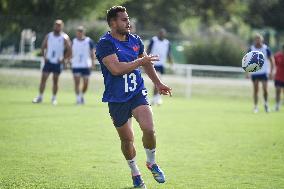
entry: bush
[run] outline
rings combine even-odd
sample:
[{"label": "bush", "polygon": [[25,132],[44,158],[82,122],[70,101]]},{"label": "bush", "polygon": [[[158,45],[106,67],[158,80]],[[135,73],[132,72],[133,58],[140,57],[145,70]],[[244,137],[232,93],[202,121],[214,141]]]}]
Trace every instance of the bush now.
[{"label": "bush", "polygon": [[185,56],[188,64],[208,65],[229,66],[241,66],[241,60],[245,51],[245,47],[241,44],[239,40],[232,37],[224,36],[221,37],[211,36],[200,38],[191,44],[185,47]]},{"label": "bush", "polygon": [[65,32],[68,34],[71,40],[75,38],[76,36],[76,30],[78,26],[83,25],[86,29],[86,36],[90,37],[96,43],[97,43],[99,39],[104,33],[108,31],[108,27],[106,22],[101,21],[91,22],[83,22],[76,20],[69,23],[67,23],[67,27],[65,28]]},{"label": "bush", "polygon": [[90,37],[92,39],[93,39],[95,43],[97,43],[102,35],[108,31],[108,26],[107,28],[106,23],[102,24],[100,23],[88,28],[86,32],[86,35]]}]

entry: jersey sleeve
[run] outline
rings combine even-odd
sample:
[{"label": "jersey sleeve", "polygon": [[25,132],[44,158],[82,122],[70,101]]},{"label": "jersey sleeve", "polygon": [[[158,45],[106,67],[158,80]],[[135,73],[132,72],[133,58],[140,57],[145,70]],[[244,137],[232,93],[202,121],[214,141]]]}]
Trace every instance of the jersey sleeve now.
[{"label": "jersey sleeve", "polygon": [[97,44],[96,49],[96,55],[99,61],[102,61],[103,58],[112,54],[115,54],[117,51],[117,49],[116,49],[114,44],[111,41],[107,40],[102,40]]},{"label": "jersey sleeve", "polygon": [[247,53],[251,52],[252,51],[251,48],[252,47],[248,48]]},{"label": "jersey sleeve", "polygon": [[266,51],[267,57],[271,57],[272,56],[272,52],[271,52],[270,48],[267,47]]},{"label": "jersey sleeve", "polygon": [[91,48],[92,50],[95,49],[95,43],[91,38],[89,41],[90,50]]},{"label": "jersey sleeve", "polygon": [[138,37],[138,42],[140,47],[139,50],[139,55],[142,55],[144,52],[144,44],[141,39],[142,38]]}]

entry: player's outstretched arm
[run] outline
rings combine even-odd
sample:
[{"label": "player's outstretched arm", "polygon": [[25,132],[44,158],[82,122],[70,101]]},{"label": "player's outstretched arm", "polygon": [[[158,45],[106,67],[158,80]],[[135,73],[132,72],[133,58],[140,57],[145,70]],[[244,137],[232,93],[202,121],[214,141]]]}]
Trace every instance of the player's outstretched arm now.
[{"label": "player's outstretched arm", "polygon": [[[148,76],[152,81],[158,90],[160,94],[167,95],[173,96],[172,95],[171,91],[172,89],[166,85],[162,83],[157,74],[152,64],[144,64],[143,67],[145,71]],[[148,56],[145,51],[142,55],[140,55],[141,58],[144,57]]]},{"label": "player's outstretched arm", "polygon": [[107,68],[112,74],[116,76],[126,74],[143,65],[150,64],[152,64],[152,61],[154,61],[158,60],[157,56],[148,56],[141,58],[139,58],[131,62],[119,62],[118,58],[116,54],[112,54],[103,58],[102,61]]}]

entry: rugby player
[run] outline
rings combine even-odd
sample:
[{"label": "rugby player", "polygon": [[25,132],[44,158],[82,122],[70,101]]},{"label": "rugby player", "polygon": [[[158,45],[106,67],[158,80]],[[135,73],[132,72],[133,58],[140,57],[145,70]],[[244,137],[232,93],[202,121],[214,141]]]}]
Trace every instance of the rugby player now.
[{"label": "rugby player", "polygon": [[[165,63],[168,61],[172,66],[173,62],[171,54],[171,45],[168,39],[164,38],[166,37],[166,31],[163,27],[162,29],[160,29],[157,36],[152,37],[152,38],[147,49],[147,53],[150,54],[154,54],[159,56],[159,61],[157,61],[154,63],[154,67],[156,71],[159,75],[160,76],[164,74],[165,67]],[[153,88],[154,93],[152,101],[152,105],[160,105],[162,104],[162,100],[161,96],[155,86],[154,85],[154,90]]]},{"label": "rugby player", "polygon": [[259,70],[255,72],[251,73],[251,79],[253,83],[253,89],[254,109],[254,113],[258,113],[258,99],[259,83],[262,83],[263,94],[264,100],[264,108],[267,113],[271,110],[269,110],[268,99],[268,79],[272,79],[273,76],[274,60],[273,56],[269,47],[263,43],[263,36],[257,33],[254,40],[254,44],[250,47],[249,52],[252,51],[259,51],[263,53],[265,58],[263,67]]},{"label": "rugby player", "polygon": [[43,95],[45,88],[47,79],[51,73],[53,74],[53,78],[52,97],[51,101],[53,105],[56,105],[57,103],[56,97],[58,89],[58,84],[59,76],[63,68],[65,60],[70,58],[71,54],[71,49],[70,40],[68,35],[62,31],[64,26],[64,24],[62,20],[56,20],[54,23],[53,31],[49,33],[46,35],[42,44],[41,52],[44,58],[44,65],[42,70],[42,74],[39,89],[39,95],[35,98],[34,98],[32,102],[35,103],[41,103],[43,99]]},{"label": "rugby player", "polygon": [[275,79],[274,77],[274,82],[276,90],[276,102],[275,111],[279,111],[281,104],[281,89],[284,93],[284,44],[282,47],[282,51],[277,52],[274,56],[275,60],[276,70]]},{"label": "rugby player", "polygon": [[148,76],[153,82],[160,94],[167,95],[171,95],[171,88],[161,82],[153,66],[153,62],[158,60],[157,55],[147,55],[144,49],[143,43],[139,36],[130,33],[130,21],[125,7],[119,6],[114,6],[107,11],[107,21],[110,28],[109,32],[102,36],[96,47],[96,55],[101,65],[103,77],[104,77],[105,90],[102,98],[103,102],[108,102],[109,112],[113,122],[121,141],[121,150],[130,168],[134,187],[139,188],[146,188],[138,167],[136,163],[136,152],[134,144],[134,135],[132,127],[132,116],[137,120],[143,133],[142,139],[147,158],[146,164],[148,169],[152,172],[155,180],[160,183],[165,183],[165,176],[163,172],[157,164],[155,160],[156,150],[156,140],[153,119],[152,111],[147,98],[147,91],[139,68],[142,66]]},{"label": "rugby player", "polygon": [[[89,77],[91,73],[91,69],[94,64],[95,58],[95,46],[93,40],[86,36],[85,34],[85,30],[83,26],[78,26],[76,34],[76,38],[73,39],[72,44],[72,56],[71,63],[74,81],[76,98],[76,102],[79,106],[79,104],[83,104],[85,103],[84,96],[87,90],[89,81]],[[80,82],[81,78],[83,82],[82,89],[80,89]]]}]

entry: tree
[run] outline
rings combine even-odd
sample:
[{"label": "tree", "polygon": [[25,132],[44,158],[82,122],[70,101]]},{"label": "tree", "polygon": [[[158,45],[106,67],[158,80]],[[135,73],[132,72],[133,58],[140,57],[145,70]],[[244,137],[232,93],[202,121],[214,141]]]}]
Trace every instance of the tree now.
[{"label": "tree", "polygon": [[63,19],[65,22],[71,19],[86,18],[91,14],[97,16],[99,16],[105,13],[106,9],[112,5],[117,3],[119,4],[124,2],[127,0],[0,0],[0,21],[1,25],[0,30],[0,37],[5,40],[13,40],[15,44],[19,39],[21,30],[25,28],[30,28],[37,32],[37,37],[41,39],[46,32],[50,30],[55,19]]},{"label": "tree", "polygon": [[284,30],[284,0],[269,0],[271,1],[265,0],[250,0],[249,6],[249,10],[246,16],[246,20],[251,24],[251,26],[260,28],[264,26],[269,26],[277,30]]},{"label": "tree", "polygon": [[180,23],[186,18],[190,16],[197,16],[201,18],[201,22],[208,27],[212,22],[218,22],[223,23],[231,19],[231,15],[241,15],[245,10],[246,4],[240,0],[213,0],[209,1],[205,0],[174,0],[170,1],[166,0],[137,0],[135,1],[129,1],[124,4],[128,9],[129,15],[137,18],[139,22],[141,28],[150,30],[154,28],[156,29],[159,27],[164,27],[171,31],[178,31]]}]

